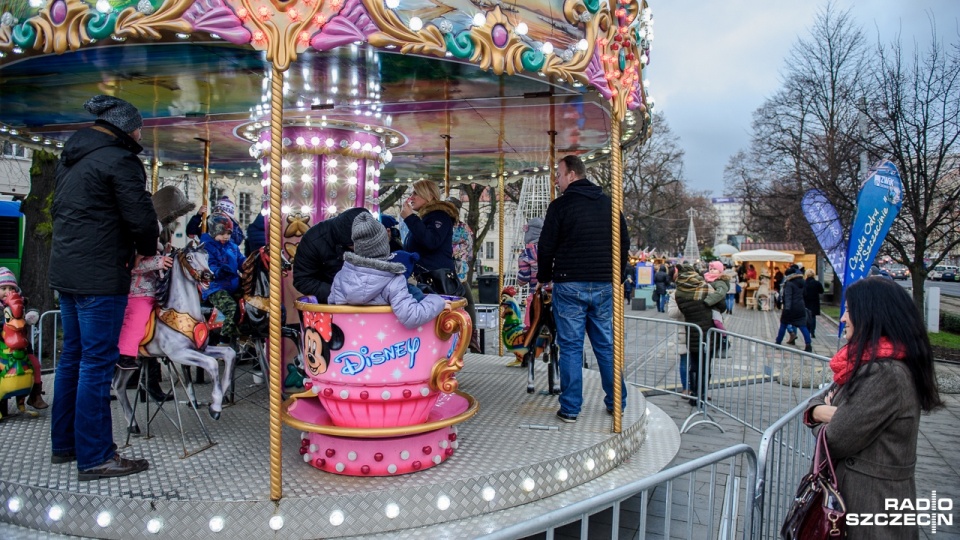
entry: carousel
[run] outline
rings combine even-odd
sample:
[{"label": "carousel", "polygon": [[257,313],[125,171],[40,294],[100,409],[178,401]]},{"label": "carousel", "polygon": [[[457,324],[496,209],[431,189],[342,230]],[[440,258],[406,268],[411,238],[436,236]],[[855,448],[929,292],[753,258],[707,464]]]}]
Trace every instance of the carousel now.
[{"label": "carousel", "polygon": [[[677,453],[680,435],[672,419],[631,390],[625,409],[606,414],[597,371],[584,371],[584,409],[576,425],[557,422],[554,392],[528,393],[525,377],[505,368],[503,356],[466,353],[474,322],[459,298],[433,322],[404,329],[388,307],[325,306],[301,300],[284,271],[308,227],[356,206],[378,213],[381,196],[421,177],[436,180],[446,195],[454,184],[496,184],[498,208],[503,209],[507,181],[550,187],[557,158],[572,152],[588,160],[611,159],[615,269],[618,265],[623,143],[643,141],[651,128],[643,75],[653,34],[649,7],[635,0],[148,0],[5,0],[0,4],[0,138],[55,154],[73,132],[93,121],[81,105],[97,93],[119,97],[135,105],[144,117],[142,159],[157,192],[162,170],[197,170],[258,178],[263,188],[269,245],[261,258],[263,289],[247,301],[270,315],[260,340],[264,391],[236,400],[234,393],[256,375],[234,371],[231,352],[211,386],[191,388],[171,403],[134,406],[132,420],[114,407],[115,439],[125,456],[149,459],[151,469],[138,475],[80,483],[74,464],[50,464],[49,414],[4,416],[0,433],[8,449],[0,455],[0,534],[8,539],[46,533],[99,538],[206,537],[220,533],[240,538],[382,537],[387,538],[477,537],[664,469]],[[6,326],[0,369],[24,380],[33,373],[23,358],[22,326]],[[186,276],[203,276],[204,258],[188,250],[179,260]],[[623,376],[623,326],[614,325],[615,378]],[[500,210],[500,290],[504,284],[505,216]],[[615,283],[614,320],[623,319],[623,293]],[[290,358],[298,359],[305,377],[290,377]],[[207,186],[191,199],[207,204]],[[20,395],[12,383],[5,399]]]}]

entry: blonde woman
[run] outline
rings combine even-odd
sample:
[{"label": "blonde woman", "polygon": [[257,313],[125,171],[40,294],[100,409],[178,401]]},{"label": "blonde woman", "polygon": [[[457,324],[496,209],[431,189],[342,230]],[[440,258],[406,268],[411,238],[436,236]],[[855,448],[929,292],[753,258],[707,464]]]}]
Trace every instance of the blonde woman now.
[{"label": "blonde woman", "polygon": [[400,215],[410,232],[404,243],[404,250],[420,254],[420,266],[426,271],[442,269],[456,270],[453,254],[452,238],[454,225],[459,222],[459,212],[453,204],[442,200],[437,184],[428,180],[419,180],[413,184],[413,194],[404,202]]},{"label": "blonde woman", "polygon": [[[420,180],[412,184],[413,192],[403,204],[400,214],[409,232],[404,242],[404,250],[420,254],[420,260],[414,274],[418,274],[418,281],[422,282],[425,275],[439,270],[452,272],[452,280],[459,281],[456,274],[456,265],[453,255],[453,229],[459,222],[459,210],[453,203],[442,200],[438,185],[430,180]],[[467,283],[462,283],[463,287],[462,292],[468,303],[467,310],[472,320],[476,322],[474,303],[471,291]],[[478,353],[480,349],[475,323],[470,349]],[[445,294],[457,294],[448,290],[435,290],[434,292]]]}]

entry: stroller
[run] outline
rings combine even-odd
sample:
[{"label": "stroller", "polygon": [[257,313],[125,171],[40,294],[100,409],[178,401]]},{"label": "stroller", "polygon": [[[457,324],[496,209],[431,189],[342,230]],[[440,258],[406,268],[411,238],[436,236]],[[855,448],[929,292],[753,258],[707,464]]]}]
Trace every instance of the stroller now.
[{"label": "stroller", "polygon": [[535,393],[535,367],[537,357],[542,357],[543,362],[547,364],[548,386],[548,394],[557,395],[561,393],[558,363],[559,348],[556,342],[556,326],[552,311],[552,294],[538,285],[527,308],[530,312],[530,327],[524,327],[520,313],[520,309],[515,299],[516,291],[515,287],[504,287],[501,297],[501,316],[504,320],[502,338],[505,347],[522,359],[522,366],[528,369],[527,385],[527,393]]}]

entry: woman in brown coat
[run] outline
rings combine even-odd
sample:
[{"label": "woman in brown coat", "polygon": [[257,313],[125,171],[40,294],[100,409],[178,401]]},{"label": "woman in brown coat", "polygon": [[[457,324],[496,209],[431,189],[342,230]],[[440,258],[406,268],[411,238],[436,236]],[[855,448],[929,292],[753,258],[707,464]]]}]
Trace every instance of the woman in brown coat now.
[{"label": "woman in brown coat", "polygon": [[[920,314],[907,292],[893,281],[878,277],[870,277],[852,284],[846,293],[846,311],[841,320],[846,326],[844,335],[848,342],[830,362],[834,375],[834,384],[824,399],[814,399],[805,413],[805,422],[816,431],[826,428],[828,447],[836,470],[839,488],[847,507],[847,515],[885,512],[884,499],[896,499],[901,506],[906,498],[912,503],[917,495],[914,476],[920,413],[942,406],[936,383],[931,347]],[[918,539],[919,531],[916,526],[855,526],[848,521],[847,539]]]}]

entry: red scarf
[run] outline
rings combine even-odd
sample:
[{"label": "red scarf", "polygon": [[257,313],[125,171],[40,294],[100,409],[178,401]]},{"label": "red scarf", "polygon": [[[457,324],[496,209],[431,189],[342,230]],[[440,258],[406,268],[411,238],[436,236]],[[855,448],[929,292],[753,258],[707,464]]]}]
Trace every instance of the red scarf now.
[{"label": "red scarf", "polygon": [[[830,366],[834,374],[834,382],[839,385],[845,384],[851,377],[854,366],[854,362],[848,358],[848,351],[849,345],[844,345],[830,361]],[[902,346],[895,347],[887,337],[880,337],[876,358],[890,358],[898,360],[903,360],[906,356],[906,352]],[[868,347],[863,353],[861,358],[862,362],[866,362],[870,360],[872,356],[872,349]]]}]

